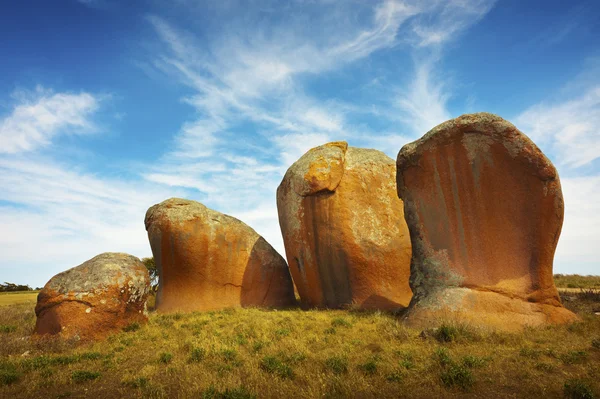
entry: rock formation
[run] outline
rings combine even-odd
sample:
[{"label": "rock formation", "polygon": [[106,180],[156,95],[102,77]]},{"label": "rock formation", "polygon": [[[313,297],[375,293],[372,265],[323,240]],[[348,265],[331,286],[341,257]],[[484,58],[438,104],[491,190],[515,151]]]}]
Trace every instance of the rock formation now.
[{"label": "rock formation", "polygon": [[507,329],[517,329],[523,326],[573,321],[577,317],[562,306],[553,281],[552,267],[554,254],[563,221],[563,201],[559,178],[553,165],[533,142],[513,125],[499,117],[488,113],[478,113],[457,118],[438,125],[420,139],[403,147],[397,158],[397,193],[404,201],[404,210],[412,241],[411,286],[414,294],[407,317],[412,324],[426,324],[449,318]]},{"label": "rock formation", "polygon": [[289,266],[304,307],[329,307],[334,308],[352,305],[364,308],[392,310],[407,306],[412,296],[408,283],[411,253],[409,234],[403,215],[403,203],[397,197],[394,178],[395,168],[393,160],[381,152],[374,150],[349,147],[346,142],[334,142],[311,149],[289,168],[277,190],[277,207]]},{"label": "rock formation", "polygon": [[159,274],[159,286],[156,302],[157,310],[166,312],[175,311],[209,310],[245,306],[286,307],[295,304],[293,285],[286,262],[268,243],[251,228],[237,219],[212,210],[197,202],[183,199],[172,198],[151,207],[146,213],[145,224]]},{"label": "rock formation", "polygon": [[39,293],[35,310],[37,317],[35,334],[60,334],[65,337],[78,337],[82,339],[94,339],[118,331],[132,322],[147,322],[146,301],[150,288],[150,282],[147,269],[138,258],[124,253],[103,253],[75,267],[54,276]]}]

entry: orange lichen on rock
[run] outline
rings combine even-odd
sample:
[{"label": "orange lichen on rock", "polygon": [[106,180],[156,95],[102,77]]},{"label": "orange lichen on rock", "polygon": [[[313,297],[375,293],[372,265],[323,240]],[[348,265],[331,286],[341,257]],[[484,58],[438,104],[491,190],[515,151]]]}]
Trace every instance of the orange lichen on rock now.
[{"label": "orange lichen on rock", "polygon": [[293,285],[286,262],[264,239],[251,228],[239,220],[210,209],[198,202],[182,199],[172,198],[150,208],[146,213],[145,224],[159,274],[159,287],[156,300],[156,309],[163,312],[180,311],[211,310],[242,306],[287,307],[295,304]]},{"label": "orange lichen on rock", "polygon": [[395,310],[407,306],[412,295],[408,284],[411,253],[410,238],[404,218],[402,201],[397,198],[394,176],[395,172],[394,161],[380,151],[348,147],[347,142],[334,142],[311,149],[289,168],[277,190],[277,203],[280,223],[288,261],[292,275],[304,307],[326,307],[335,308],[353,305],[361,308]]},{"label": "orange lichen on rock", "polygon": [[570,322],[577,319],[573,313],[563,308],[553,281],[552,269],[554,253],[562,225],[564,209],[559,177],[553,165],[533,142],[510,123],[495,115],[480,113],[460,117],[438,125],[422,138],[403,147],[397,157],[397,193],[404,201],[404,212],[410,230],[413,252],[411,267],[411,287],[414,293],[407,318],[410,322],[426,324],[445,317],[509,329],[517,329],[523,326]]},{"label": "orange lichen on rock", "polygon": [[83,340],[101,338],[112,332],[116,332],[133,322],[147,322],[146,302],[150,287],[148,271],[142,262],[136,257],[122,253],[103,253],[75,267],[54,276],[39,293],[35,310],[37,317],[35,333],[40,335],[49,334],[60,334],[67,339],[77,337]]}]

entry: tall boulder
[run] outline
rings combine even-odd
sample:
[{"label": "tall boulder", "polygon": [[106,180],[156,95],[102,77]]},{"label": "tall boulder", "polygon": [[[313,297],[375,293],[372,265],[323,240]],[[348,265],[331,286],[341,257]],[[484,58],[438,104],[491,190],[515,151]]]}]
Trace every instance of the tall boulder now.
[{"label": "tall boulder", "polygon": [[346,142],[333,142],[311,149],[289,168],[277,190],[277,208],[289,266],[304,307],[325,307],[336,308],[351,305],[369,309],[397,310],[408,305],[412,294],[408,283],[410,267],[411,249],[409,234],[403,215],[403,204],[396,194],[394,161],[381,152],[375,150],[349,147]]},{"label": "tall boulder", "polygon": [[148,209],[145,219],[145,224],[159,274],[159,287],[156,300],[156,309],[164,312],[177,311],[210,310],[242,306],[285,307],[295,304],[293,285],[286,262],[259,234],[238,219],[212,210],[200,203],[190,200],[171,198]]},{"label": "tall boulder", "polygon": [[150,287],[150,281],[146,267],[138,258],[124,253],[103,253],[79,265],[51,278],[38,295],[35,311],[37,316],[35,333],[40,335],[49,334],[60,334],[65,337],[78,337],[83,340],[100,338],[112,332],[116,332],[132,322],[147,322],[146,302]]},{"label": "tall boulder", "polygon": [[558,174],[553,165],[533,142],[510,123],[495,115],[486,112],[462,116],[438,125],[420,139],[403,147],[397,157],[397,193],[404,201],[404,211],[412,239],[411,287],[414,294],[407,317],[410,323],[427,324],[446,318],[458,319],[473,323],[515,330],[523,326],[573,321],[577,316],[562,307],[552,274],[553,258],[563,221],[563,199]]}]

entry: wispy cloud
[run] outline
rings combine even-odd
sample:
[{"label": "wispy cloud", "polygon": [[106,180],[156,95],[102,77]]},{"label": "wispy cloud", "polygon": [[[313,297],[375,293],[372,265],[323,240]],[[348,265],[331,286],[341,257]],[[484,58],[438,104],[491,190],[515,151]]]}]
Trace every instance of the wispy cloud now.
[{"label": "wispy cloud", "polygon": [[39,86],[33,92],[21,91],[12,94],[17,103],[9,115],[0,120],[0,153],[16,153],[30,151],[49,145],[55,136],[67,134],[86,134],[95,131],[95,126],[90,117],[99,107],[100,97],[84,92],[78,94],[68,93],[54,93]]},{"label": "wispy cloud", "polygon": [[80,263],[102,252],[126,252],[139,256],[150,256],[150,251],[143,223],[144,215],[148,207],[171,196],[183,195],[183,191],[164,188],[135,180],[129,181],[116,178],[104,178],[86,172],[71,164],[61,164],[49,159],[38,156],[18,157],[0,157],[0,213],[0,225],[6,234],[0,235],[0,262],[3,266],[3,278],[9,279],[20,272],[20,268],[25,267],[37,270],[36,274],[29,277],[27,283],[41,286],[54,274]]},{"label": "wispy cloud", "polygon": [[600,157],[600,110],[600,80],[596,77],[595,81],[587,83],[588,87],[578,95],[555,102],[543,102],[530,107],[516,118],[516,124],[547,152],[553,154],[558,164],[570,167],[580,167],[592,162]]}]

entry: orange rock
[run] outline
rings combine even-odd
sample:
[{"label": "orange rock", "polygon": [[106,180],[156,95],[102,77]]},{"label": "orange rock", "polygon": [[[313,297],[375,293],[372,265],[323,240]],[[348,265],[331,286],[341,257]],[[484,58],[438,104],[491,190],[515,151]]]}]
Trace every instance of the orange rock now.
[{"label": "orange rock", "polygon": [[39,293],[35,310],[37,317],[35,334],[60,334],[64,337],[78,337],[85,340],[100,338],[112,332],[116,332],[132,322],[147,322],[146,302],[150,287],[148,271],[142,262],[136,257],[122,253],[103,253],[75,267],[54,276]]},{"label": "orange rock", "polygon": [[408,282],[411,253],[409,234],[403,215],[402,201],[397,198],[394,178],[395,168],[393,160],[380,151],[348,147],[347,142],[334,142],[311,149],[289,168],[277,190],[277,207],[289,266],[304,307],[340,307],[352,304],[362,308],[381,309],[396,309],[407,306],[412,296]]},{"label": "orange rock", "polygon": [[150,208],[146,213],[145,224],[159,274],[159,287],[156,300],[156,310],[167,312],[176,311],[210,310],[244,306],[285,307],[295,304],[293,285],[286,262],[268,243],[251,228],[237,219],[212,210],[197,202],[183,199],[172,198]]},{"label": "orange rock", "polygon": [[398,154],[397,165],[398,194],[404,201],[405,216],[411,233],[413,252],[411,268],[411,287],[414,293],[407,317],[412,323],[426,324],[445,317],[509,329],[517,329],[525,325],[568,322],[577,319],[574,314],[562,307],[553,279],[552,269],[553,259],[563,220],[563,201],[559,178],[553,165],[530,139],[502,118],[488,113],[478,113],[459,117],[437,126],[420,139],[404,146]]}]

